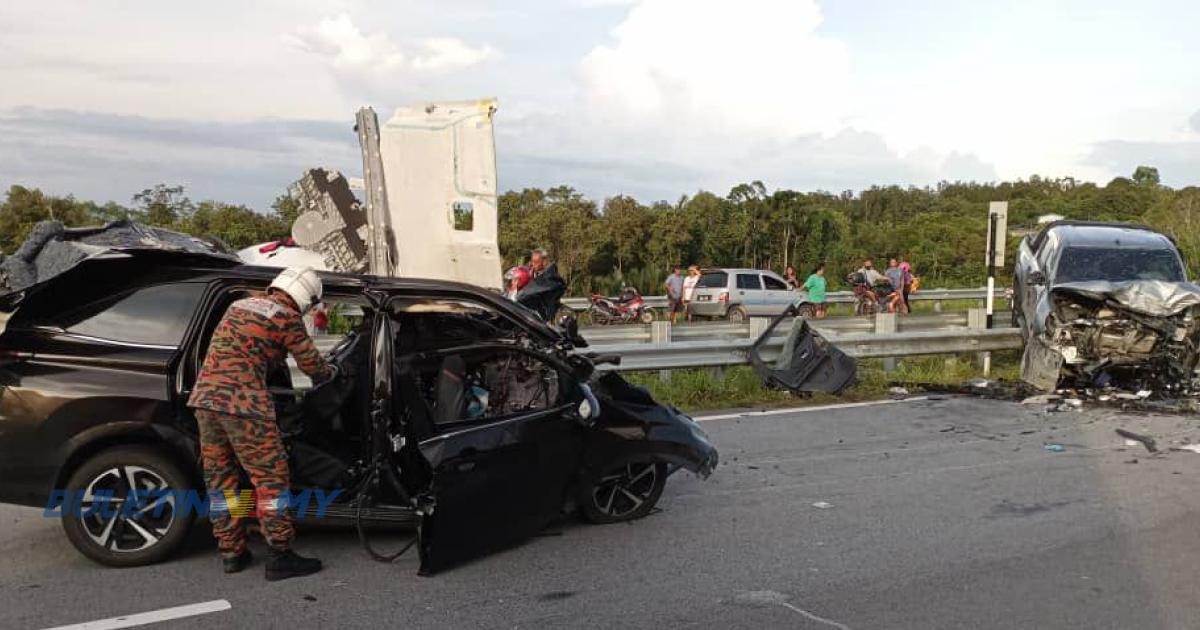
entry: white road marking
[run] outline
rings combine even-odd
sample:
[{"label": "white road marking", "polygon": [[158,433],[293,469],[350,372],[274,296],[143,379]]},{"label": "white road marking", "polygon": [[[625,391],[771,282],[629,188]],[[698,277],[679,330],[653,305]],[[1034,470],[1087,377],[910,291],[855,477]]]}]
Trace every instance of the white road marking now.
[{"label": "white road marking", "polygon": [[787,602],[781,602],[781,605],[811,620],[842,630],[851,630],[847,625],[814,614],[793,605]]},{"label": "white road marking", "polygon": [[830,410],[854,408],[928,400],[929,396],[916,396],[895,400],[884,400],[849,403],[804,407],[787,408],[757,411],[752,411],[718,415],[705,416],[693,418],[696,422],[702,422],[719,420],[800,413]]},{"label": "white road marking", "polygon": [[45,630],[110,630],[133,627],[223,611],[231,609],[231,604],[226,600],[214,600],[206,602],[175,607],[70,625],[59,626]]}]

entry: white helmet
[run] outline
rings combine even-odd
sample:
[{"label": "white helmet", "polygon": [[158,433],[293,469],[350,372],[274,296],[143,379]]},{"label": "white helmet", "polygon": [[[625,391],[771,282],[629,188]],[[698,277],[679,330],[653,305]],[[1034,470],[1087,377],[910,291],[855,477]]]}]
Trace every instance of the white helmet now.
[{"label": "white helmet", "polygon": [[278,289],[289,295],[296,303],[302,313],[308,310],[313,304],[321,299],[323,290],[322,282],[312,267],[290,267],[285,269],[271,282],[270,287]]}]

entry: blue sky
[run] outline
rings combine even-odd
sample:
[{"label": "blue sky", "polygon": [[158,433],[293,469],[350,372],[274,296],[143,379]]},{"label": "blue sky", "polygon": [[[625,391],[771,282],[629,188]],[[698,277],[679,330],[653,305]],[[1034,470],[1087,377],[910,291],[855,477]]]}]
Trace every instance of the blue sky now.
[{"label": "blue sky", "polygon": [[0,5],[0,186],[19,183],[90,199],[123,201],[156,182],[185,184],[192,197],[240,202],[263,208],[308,166],[333,166],[353,175],[361,170],[352,124],[356,107],[372,104],[384,118],[395,106],[433,99],[498,97],[497,144],[501,189],[569,184],[596,198],[628,193],[650,202],[760,178],[769,186],[840,191],[878,184],[929,185],[943,179],[988,180],[1045,175],[1104,182],[1141,164],[1157,165],[1168,185],[1200,184],[1200,42],[1200,4],[1178,0],[1127,2],[984,2],[852,0],[585,0],[482,2],[264,0],[254,3],[64,2]]}]

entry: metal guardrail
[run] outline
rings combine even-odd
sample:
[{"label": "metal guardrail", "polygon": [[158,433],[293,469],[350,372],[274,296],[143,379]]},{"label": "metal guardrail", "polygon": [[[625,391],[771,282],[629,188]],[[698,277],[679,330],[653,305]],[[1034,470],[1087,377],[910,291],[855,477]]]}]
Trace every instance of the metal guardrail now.
[{"label": "metal guardrail", "polygon": [[[829,339],[836,347],[856,358],[881,358],[990,351],[1019,348],[1021,343],[1019,330],[1014,328],[987,329],[938,330],[881,334],[850,334]],[[620,366],[605,366],[603,368],[624,371],[651,370],[730,366],[749,363],[747,354],[753,340],[736,340],[677,342],[657,344],[620,344],[591,348],[595,351],[618,354],[623,358]],[[762,348],[762,358],[768,362],[778,358],[784,342],[784,337],[773,336]]]},{"label": "metal guardrail", "polygon": [[[748,338],[752,327],[750,322],[733,323],[727,322],[700,322],[670,326],[666,337],[674,341],[693,341]],[[635,324],[581,327],[580,332],[592,345],[651,343],[653,327],[662,323],[649,325]],[[968,328],[970,324],[969,311],[940,313],[925,313],[896,316],[897,332],[925,330],[947,330]],[[870,333],[876,331],[875,317],[856,317],[844,316],[810,320],[810,324],[823,335],[829,337],[857,333]],[[995,322],[1008,322],[1011,318],[1009,311],[997,311],[994,316]],[[785,320],[775,330],[776,335],[785,337],[791,320]]]},{"label": "metal guardrail", "polygon": [[[831,343],[849,355],[858,358],[883,358],[996,351],[1021,348],[1022,344],[1018,328],[984,328],[985,316],[982,308],[966,312],[906,315],[880,314],[873,317],[838,317],[810,321],[811,325]],[[765,318],[753,318],[747,323],[705,323],[674,326],[665,320],[648,325],[596,326],[580,330],[589,343],[586,352],[615,353],[622,357],[621,365],[601,368],[623,371],[720,367],[748,363],[747,351],[771,321]],[[790,328],[790,322],[781,322],[763,347],[762,358],[768,362],[778,357]],[[339,336],[316,336],[316,346],[326,353],[338,342]],[[994,319],[997,324],[1006,324],[1010,318],[1008,312],[997,312]]]},{"label": "metal guardrail", "polygon": [[[987,291],[986,287],[966,289],[921,289],[917,292],[910,294],[910,300],[939,302],[949,300],[985,300]],[[854,303],[855,299],[853,292],[849,291],[835,291],[826,293],[827,303],[844,304]],[[565,298],[561,301],[563,306],[577,312],[586,310],[590,305],[590,298]],[[643,296],[643,298],[650,307],[659,309],[666,308],[667,300],[665,295]],[[1001,287],[996,287],[994,295],[995,299],[1005,299],[1005,289]]]}]

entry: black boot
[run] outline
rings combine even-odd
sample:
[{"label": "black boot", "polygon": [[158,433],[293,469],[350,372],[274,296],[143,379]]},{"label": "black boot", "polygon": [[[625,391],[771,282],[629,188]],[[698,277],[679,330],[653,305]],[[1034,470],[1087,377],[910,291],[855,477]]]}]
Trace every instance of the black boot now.
[{"label": "black boot", "polygon": [[297,555],[289,549],[280,550],[275,548],[270,548],[268,554],[265,570],[265,576],[268,581],[274,581],[313,574],[321,570],[322,564],[320,560],[311,558],[305,558]]},{"label": "black boot", "polygon": [[237,573],[243,570],[251,564],[253,557],[248,547],[238,556],[231,558],[223,558],[223,571],[226,573]]}]

